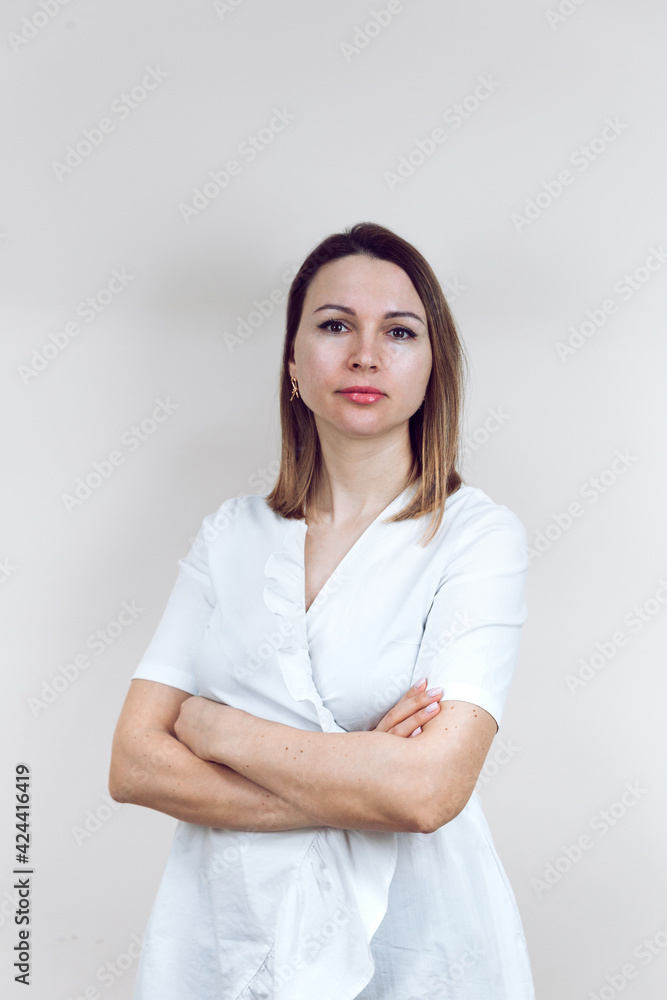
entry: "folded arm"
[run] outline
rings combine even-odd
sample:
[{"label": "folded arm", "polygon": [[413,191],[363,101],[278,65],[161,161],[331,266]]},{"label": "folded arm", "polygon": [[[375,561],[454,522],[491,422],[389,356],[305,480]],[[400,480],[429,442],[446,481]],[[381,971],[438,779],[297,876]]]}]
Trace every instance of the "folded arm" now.
[{"label": "folded arm", "polygon": [[233,830],[265,832],[316,826],[320,823],[313,815],[224,765],[201,759],[175,736],[173,727],[183,701],[190,697],[188,692],[157,682],[135,678],[131,683],[114,735],[109,776],[109,791],[116,801],[149,807],[186,822]]},{"label": "folded arm", "polygon": [[323,825],[343,828],[400,831],[432,832],[459,814],[470,797],[497,727],[494,719],[484,710],[462,700],[442,702],[417,739],[396,739],[394,733],[380,730],[337,733],[313,732],[262,719],[241,710],[200,697],[185,700],[175,724],[176,735],[200,757],[226,765],[313,816]]}]

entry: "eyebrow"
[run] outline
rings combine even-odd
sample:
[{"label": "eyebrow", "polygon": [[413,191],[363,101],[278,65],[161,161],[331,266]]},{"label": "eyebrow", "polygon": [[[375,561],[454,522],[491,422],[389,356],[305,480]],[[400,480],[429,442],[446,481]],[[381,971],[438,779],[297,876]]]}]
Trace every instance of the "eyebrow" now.
[{"label": "eyebrow", "polygon": [[[328,309],[335,309],[356,317],[356,313],[352,308],[337,304],[326,304],[314,310],[314,313]],[[405,316],[412,317],[424,325],[426,325],[420,317],[412,312],[406,311],[391,311],[384,314],[384,319],[395,318]]]}]

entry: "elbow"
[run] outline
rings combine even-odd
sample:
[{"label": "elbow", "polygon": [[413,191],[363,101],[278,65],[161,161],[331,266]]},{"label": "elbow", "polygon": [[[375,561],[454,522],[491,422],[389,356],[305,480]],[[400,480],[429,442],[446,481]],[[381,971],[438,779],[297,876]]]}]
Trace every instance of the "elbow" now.
[{"label": "elbow", "polygon": [[421,806],[416,817],[416,832],[428,834],[433,833],[457,817],[467,805],[470,795],[466,797],[447,795],[441,787],[437,789],[432,789],[426,797],[422,799]]},{"label": "elbow", "polygon": [[435,809],[432,802],[427,801],[417,813],[415,817],[414,831],[423,834],[429,834],[433,833],[443,825],[447,821],[443,819],[441,810]]},{"label": "elbow", "polygon": [[437,792],[430,783],[422,777],[411,782],[409,787],[403,789],[403,793],[398,796],[399,800],[403,805],[403,810],[396,828],[411,833],[429,834],[434,832],[451,819],[454,815],[445,815],[442,792]]},{"label": "elbow", "polygon": [[126,769],[122,768],[117,762],[112,761],[109,773],[108,784],[108,790],[110,795],[113,800],[119,803],[128,803],[132,801],[132,790],[130,776]]},{"label": "elbow", "polygon": [[110,780],[108,786],[108,791],[110,796],[115,802],[123,804],[128,803],[128,797],[122,788],[114,784]]},{"label": "elbow", "polygon": [[431,833],[441,825],[437,820],[432,785],[422,770],[415,772],[407,767],[399,769],[399,780],[394,779],[390,795],[392,810],[390,821],[395,832],[423,833]]},{"label": "elbow", "polygon": [[108,780],[108,789],[111,797],[115,802],[139,804],[137,800],[137,791],[141,782],[143,769],[116,745],[112,751]]},{"label": "elbow", "polygon": [[445,812],[442,808],[435,811],[432,806],[428,809],[423,810],[419,817],[420,821],[416,832],[427,834],[433,833],[456,817],[461,810],[454,810],[450,809]]},{"label": "elbow", "polygon": [[130,803],[138,805],[151,805],[156,788],[160,786],[164,775],[172,765],[173,745],[179,742],[165,732],[145,729],[116,734],[113,742],[108,780],[109,793],[114,800],[120,803]]}]

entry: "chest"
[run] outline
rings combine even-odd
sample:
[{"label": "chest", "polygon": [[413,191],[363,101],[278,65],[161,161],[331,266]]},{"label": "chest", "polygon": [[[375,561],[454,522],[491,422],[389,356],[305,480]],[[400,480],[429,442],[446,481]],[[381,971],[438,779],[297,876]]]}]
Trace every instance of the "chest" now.
[{"label": "chest", "polygon": [[324,524],[309,523],[304,544],[305,608],[307,612],[311,605],[367,528],[370,521],[366,521],[345,529]]},{"label": "chest", "polygon": [[306,720],[314,729],[320,726],[308,693],[312,684],[338,725],[347,730],[371,729],[411,685],[425,625],[442,569],[435,549],[423,549],[413,537],[418,527],[410,522],[395,523],[374,534],[358,524],[357,532],[333,533],[313,524],[303,533],[303,522],[294,522],[271,536],[265,546],[241,530],[222,533],[217,550],[208,556],[216,607],[200,647],[193,653],[195,678],[201,694],[257,715],[298,727]]}]

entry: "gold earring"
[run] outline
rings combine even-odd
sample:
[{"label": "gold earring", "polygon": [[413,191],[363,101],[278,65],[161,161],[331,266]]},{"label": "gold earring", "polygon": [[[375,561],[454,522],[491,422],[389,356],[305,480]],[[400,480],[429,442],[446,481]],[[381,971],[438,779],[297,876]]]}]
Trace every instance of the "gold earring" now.
[{"label": "gold earring", "polygon": [[292,391],[292,395],[290,398],[290,403],[295,397],[300,398],[298,391],[297,382],[294,376],[291,376]]}]

